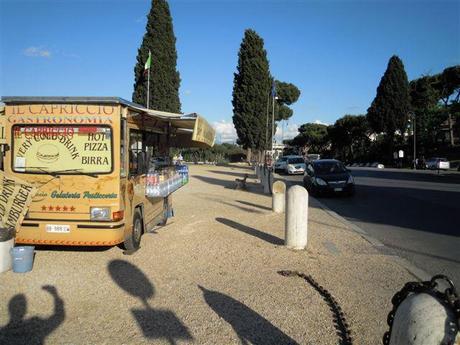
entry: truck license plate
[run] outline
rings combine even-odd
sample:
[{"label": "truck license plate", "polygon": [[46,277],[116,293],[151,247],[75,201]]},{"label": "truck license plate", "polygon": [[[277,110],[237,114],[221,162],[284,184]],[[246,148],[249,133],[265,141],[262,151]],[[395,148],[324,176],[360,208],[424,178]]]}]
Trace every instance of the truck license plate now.
[{"label": "truck license plate", "polygon": [[342,188],[334,188],[334,191],[337,192],[342,191]]},{"label": "truck license plate", "polygon": [[70,231],[70,225],[63,225],[51,224],[47,224],[46,227],[46,232],[55,233],[69,233]]}]

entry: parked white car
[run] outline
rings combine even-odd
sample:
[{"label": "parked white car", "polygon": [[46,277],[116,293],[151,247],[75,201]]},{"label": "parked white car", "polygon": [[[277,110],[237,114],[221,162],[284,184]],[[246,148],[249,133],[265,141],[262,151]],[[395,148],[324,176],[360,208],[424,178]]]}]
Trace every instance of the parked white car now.
[{"label": "parked white car", "polygon": [[450,163],[446,158],[442,158],[434,157],[426,161],[426,166],[428,169],[435,170],[446,170],[450,169]]},{"label": "parked white car", "polygon": [[288,156],[286,164],[285,170],[287,174],[304,174],[305,170],[306,170],[306,166],[304,158],[301,156]]},{"label": "parked white car", "polygon": [[283,156],[279,158],[278,158],[275,163],[274,166],[274,170],[275,172],[280,171],[284,171],[286,170],[286,166],[288,157],[287,156]]}]

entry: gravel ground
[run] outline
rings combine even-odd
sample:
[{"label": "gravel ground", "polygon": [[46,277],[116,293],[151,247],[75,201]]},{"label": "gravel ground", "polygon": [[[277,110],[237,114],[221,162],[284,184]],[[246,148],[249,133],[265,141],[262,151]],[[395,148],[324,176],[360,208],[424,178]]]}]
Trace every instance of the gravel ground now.
[{"label": "gravel ground", "polygon": [[[386,327],[386,316],[391,307],[390,298],[407,281],[415,279],[391,257],[382,255],[368,242],[312,202],[309,209],[309,243],[306,251],[293,251],[283,247],[284,216],[270,212],[271,198],[262,194],[262,188],[256,184],[251,171],[244,167],[191,166],[191,179],[189,184],[174,194],[175,216],[165,227],[143,237],[140,250],[131,256],[124,256],[118,247],[97,250],[77,249],[43,249],[37,251],[33,271],[26,274],[4,273],[0,275],[0,344],[7,344],[243,344],[339,344],[331,312],[326,303],[314,288],[301,279],[282,277],[276,272],[284,269],[300,271],[309,274],[335,297],[345,313],[353,333],[354,344],[379,344]],[[234,179],[249,173],[249,191],[234,190]]]}]

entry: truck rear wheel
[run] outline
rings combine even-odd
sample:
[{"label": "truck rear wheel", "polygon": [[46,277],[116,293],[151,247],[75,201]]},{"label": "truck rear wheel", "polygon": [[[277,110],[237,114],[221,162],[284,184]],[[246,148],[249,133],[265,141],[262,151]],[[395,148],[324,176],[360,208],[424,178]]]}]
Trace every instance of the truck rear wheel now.
[{"label": "truck rear wheel", "polygon": [[163,218],[161,222],[158,224],[161,226],[165,226],[167,224],[168,218],[169,208],[168,197],[166,197],[164,198],[163,211]]},{"label": "truck rear wheel", "polygon": [[124,248],[129,251],[131,251],[139,249],[141,238],[143,231],[143,222],[140,210],[136,209],[133,219],[133,226],[131,234],[124,240]]}]

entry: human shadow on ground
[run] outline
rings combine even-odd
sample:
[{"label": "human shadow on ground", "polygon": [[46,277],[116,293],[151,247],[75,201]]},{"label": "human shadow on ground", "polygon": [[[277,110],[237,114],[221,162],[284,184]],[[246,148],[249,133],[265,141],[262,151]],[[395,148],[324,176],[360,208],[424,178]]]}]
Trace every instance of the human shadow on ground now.
[{"label": "human shadow on ground", "polygon": [[27,312],[27,297],[23,294],[16,294],[9,302],[8,309],[10,317],[10,321],[4,326],[0,328],[0,344],[14,344],[41,345],[45,343],[46,337],[56,330],[65,319],[64,301],[59,296],[54,286],[46,285],[41,288],[46,291],[52,296],[54,303],[54,311],[52,315],[48,317],[44,317],[34,316],[28,319],[24,319]]},{"label": "human shadow on ground", "polygon": [[272,235],[253,228],[231,220],[226,218],[216,217],[216,221],[240,231],[258,238],[275,245],[283,245],[284,241],[278,237]]},{"label": "human shadow on ground", "polygon": [[265,318],[248,307],[244,304],[225,294],[199,286],[203,293],[203,296],[206,302],[214,311],[220,317],[230,324],[240,339],[242,345],[277,345],[298,344],[296,341],[284,333]]},{"label": "human shadow on ground", "polygon": [[112,278],[118,285],[122,289],[130,295],[134,297],[139,298],[144,308],[134,309],[130,310],[142,331],[145,338],[152,339],[165,339],[172,345],[178,340],[191,342],[193,338],[188,329],[177,317],[172,311],[168,310],[152,308],[148,303],[148,299],[153,298],[156,290],[144,273],[135,266],[128,262],[123,260],[112,260],[108,266],[108,270]]}]

